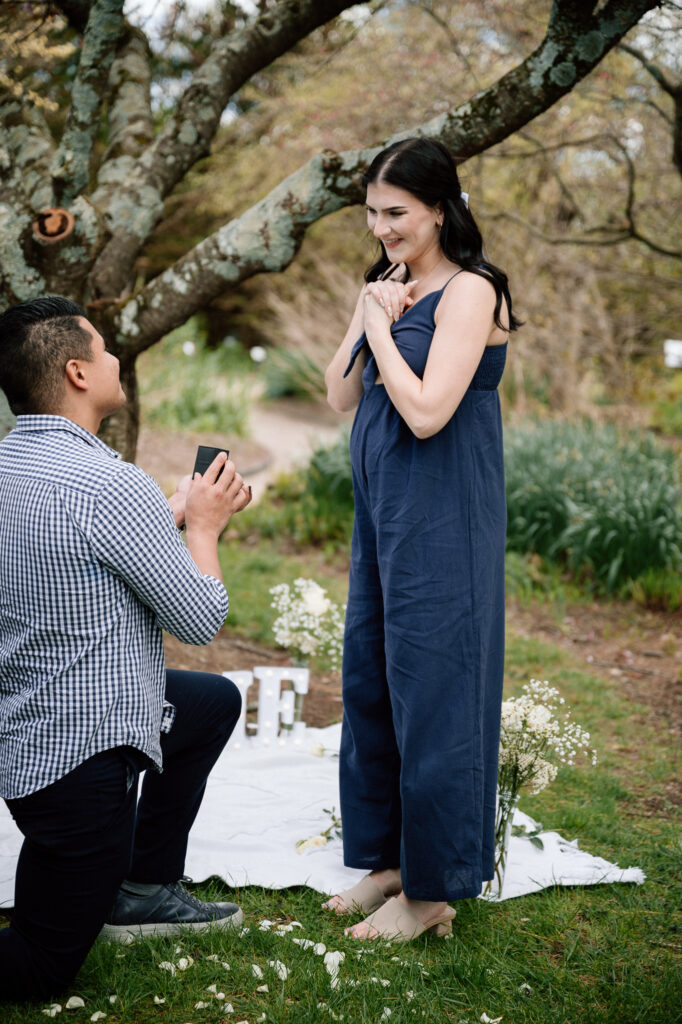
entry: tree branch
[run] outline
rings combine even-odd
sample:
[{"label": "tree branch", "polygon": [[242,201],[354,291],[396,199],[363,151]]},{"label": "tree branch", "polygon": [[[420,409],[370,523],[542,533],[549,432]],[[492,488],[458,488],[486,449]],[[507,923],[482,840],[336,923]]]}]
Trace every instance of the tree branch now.
[{"label": "tree branch", "polygon": [[[145,152],[132,176],[119,179],[108,164],[103,166],[99,176],[116,185],[116,223],[112,225],[112,238],[103,251],[90,277],[94,296],[118,296],[129,282],[136,256],[163,213],[162,201],[199,158],[207,154],[229,99],[255,72],[266,66],[315,29],[355,4],[358,0],[281,0],[246,26],[216,41],[210,54],[195,74],[190,85],[181,98],[176,113]],[[98,190],[93,198],[107,212],[105,195]]]},{"label": "tree branch", "polygon": [[626,43],[620,43],[618,48],[636,58],[650,74],[655,80],[660,87],[674,99],[682,92],[682,85],[676,85],[672,83],[670,79],[666,77],[661,68],[652,61],[640,50]]},{"label": "tree branch", "polygon": [[619,48],[636,58],[651,75],[662,90],[672,98],[674,103],[673,136],[673,150],[672,161],[682,176],[682,82],[675,84],[666,76],[660,67],[646,57],[640,50],[627,44],[621,43]]},{"label": "tree branch", "polygon": [[0,197],[0,311],[6,309],[15,302],[32,297],[44,289],[44,281],[39,272],[28,263],[22,244],[26,232],[30,229],[31,217],[27,204],[22,171],[16,161],[7,130],[0,132],[0,179],[2,186]]},{"label": "tree branch", "polygon": [[119,159],[122,155],[138,158],[153,139],[154,129],[150,95],[151,81],[151,54],[148,40],[142,31],[126,24],[124,36],[111,67],[109,79],[108,144],[101,163]]},{"label": "tree branch", "polygon": [[[324,215],[362,199],[360,175],[381,147],[335,154],[328,152],[318,155],[238,219],[222,227],[149,284],[121,310],[116,323],[119,344],[127,351],[141,352],[229,287],[258,272],[283,270],[292,259],[308,226]],[[439,116],[416,129],[392,137],[387,143],[414,134],[438,136],[456,153],[460,161],[487,149],[522,127],[572,89],[578,79],[584,77],[657,0],[609,0],[562,49],[548,34],[535,52],[491,87],[457,108]],[[563,4],[555,4],[554,32],[562,30]]]},{"label": "tree branch", "polygon": [[[630,239],[638,241],[654,252],[675,259],[682,259],[682,251],[670,249],[663,246],[644,235],[637,226],[634,209],[636,194],[636,170],[635,165],[627,149],[619,139],[612,135],[602,136],[614,144],[619,151],[626,165],[627,173],[627,190],[624,213],[625,224],[616,228],[610,224],[601,224],[585,229],[580,236],[563,235],[559,236],[548,235],[540,228],[516,214],[500,211],[495,213],[485,212],[485,216],[492,220],[504,219],[520,225],[533,236],[553,246],[567,245],[588,246],[611,246]],[[569,191],[567,199],[578,210],[579,205]]]},{"label": "tree branch", "polygon": [[35,214],[53,205],[54,199],[50,174],[50,168],[54,148],[50,131],[41,114],[27,97],[7,101],[0,106],[0,124],[3,134],[3,144],[11,155],[13,165],[21,175],[20,184],[24,199],[20,206],[26,205],[29,211]]},{"label": "tree branch", "polygon": [[83,40],[77,75],[73,85],[71,104],[61,142],[53,162],[53,183],[57,202],[68,206],[81,192],[88,189],[93,146],[100,126],[100,114],[108,76],[123,25],[122,9],[124,0],[95,0],[90,11]]}]

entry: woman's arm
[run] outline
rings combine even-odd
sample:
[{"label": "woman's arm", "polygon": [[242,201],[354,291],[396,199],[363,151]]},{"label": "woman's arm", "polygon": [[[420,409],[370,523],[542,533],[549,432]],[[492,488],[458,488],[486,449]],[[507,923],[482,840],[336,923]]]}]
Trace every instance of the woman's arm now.
[{"label": "woman's arm", "polygon": [[362,395],[362,374],[366,360],[364,353],[359,353],[352,370],[345,379],[343,375],[349,362],[353,346],[364,331],[364,302],[365,286],[362,287],[354,313],[347,331],[334,357],[328,367],[325,374],[328,402],[336,412],[345,412],[354,408],[358,403]]},{"label": "woman's arm", "polygon": [[370,346],[375,356],[383,383],[392,402],[411,430],[419,438],[427,438],[438,432],[451,418],[469,386],[488,341],[498,333],[500,343],[505,336],[494,324],[495,291],[491,283],[478,275],[462,272],[448,285],[436,310],[436,326],[422,380],[412,371],[398,350],[390,333],[391,321],[375,297],[380,293],[381,285],[370,285],[364,298],[365,328]]}]

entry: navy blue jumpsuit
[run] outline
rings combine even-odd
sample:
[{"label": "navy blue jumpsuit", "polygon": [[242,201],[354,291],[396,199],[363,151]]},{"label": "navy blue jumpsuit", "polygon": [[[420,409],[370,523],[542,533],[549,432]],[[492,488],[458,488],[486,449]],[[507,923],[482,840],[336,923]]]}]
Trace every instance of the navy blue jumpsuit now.
[{"label": "navy blue jumpsuit", "polygon": [[[504,563],[506,516],[500,407],[497,389],[505,364],[506,344],[486,348],[472,381],[453,417],[437,434],[418,440],[393,406],[383,385],[376,385],[377,364],[370,351],[362,379],[364,391],[357,410],[350,441],[355,507],[343,667],[344,713],[339,767],[345,865],[372,870],[400,866],[407,898],[438,901],[478,896],[484,881],[493,877],[495,804],[504,652]],[[413,371],[422,378],[435,326],[434,313],[444,288],[419,299],[390,330],[398,349]],[[347,374],[367,340],[363,334],[355,346]]]}]

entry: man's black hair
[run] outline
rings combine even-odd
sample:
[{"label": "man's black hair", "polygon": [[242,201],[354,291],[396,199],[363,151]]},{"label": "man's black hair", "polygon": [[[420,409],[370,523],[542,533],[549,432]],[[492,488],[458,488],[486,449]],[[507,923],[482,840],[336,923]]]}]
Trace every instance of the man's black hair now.
[{"label": "man's black hair", "polygon": [[64,393],[64,372],[67,362],[72,359],[92,361],[91,336],[78,321],[79,317],[87,318],[83,308],[69,299],[54,294],[19,303],[0,315],[0,384],[15,415],[54,413],[60,408]]}]

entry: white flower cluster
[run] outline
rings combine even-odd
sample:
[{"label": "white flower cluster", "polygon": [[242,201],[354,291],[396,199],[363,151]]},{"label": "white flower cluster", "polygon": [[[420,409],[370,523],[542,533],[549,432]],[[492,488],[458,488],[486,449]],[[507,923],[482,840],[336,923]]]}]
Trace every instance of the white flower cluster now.
[{"label": "white flower cluster", "polygon": [[271,588],[270,592],[273,596],[271,605],[279,614],[272,626],[276,642],[287,649],[294,660],[304,662],[317,653],[326,653],[334,667],[338,667],[341,660],[346,606],[335,604],[326,595],[326,590],[313,580],[300,577],[294,581],[292,589],[288,584],[279,584]]},{"label": "white flower cluster", "polygon": [[596,752],[588,747],[589,733],[571,719],[569,710],[562,710],[565,701],[549,683],[532,679],[523,688],[522,696],[503,701],[502,710],[498,785],[501,792],[515,794],[528,785],[534,793],[541,792],[556,776],[560,764],[573,765],[580,754],[588,754],[596,765]]}]

